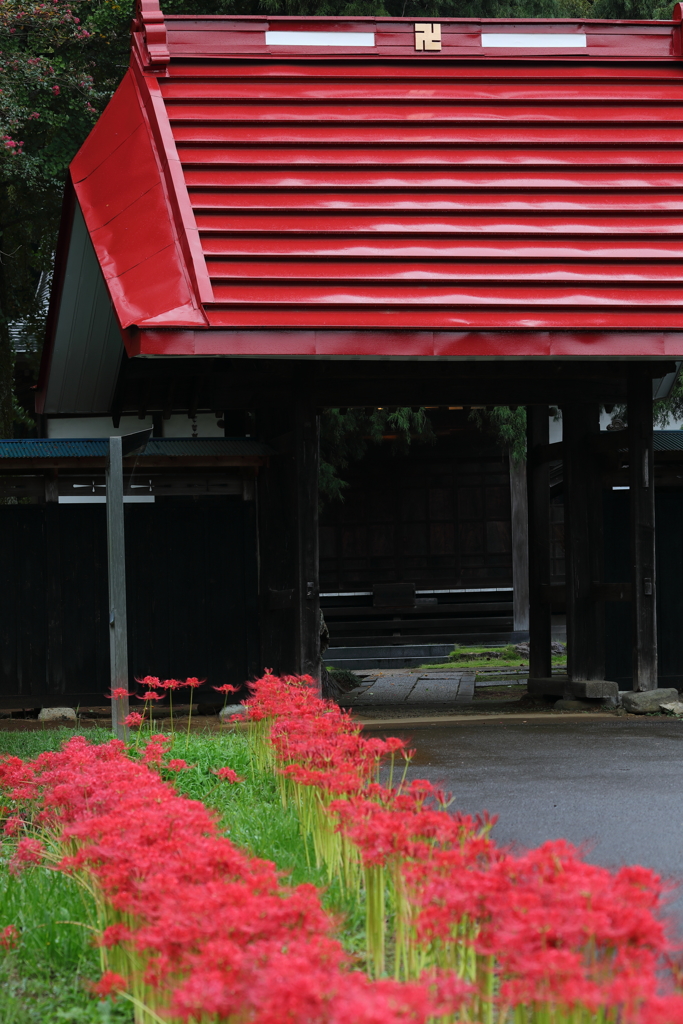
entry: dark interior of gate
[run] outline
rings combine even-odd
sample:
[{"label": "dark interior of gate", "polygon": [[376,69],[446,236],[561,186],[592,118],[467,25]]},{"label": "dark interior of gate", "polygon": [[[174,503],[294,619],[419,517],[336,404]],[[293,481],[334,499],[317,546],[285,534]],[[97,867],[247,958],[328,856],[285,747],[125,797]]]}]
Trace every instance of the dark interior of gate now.
[{"label": "dark interior of gate", "polygon": [[492,436],[479,431],[466,409],[427,409],[431,430],[427,440],[413,440],[406,451],[390,435],[368,450],[364,458],[348,467],[343,501],[324,502],[320,522],[320,584],[321,604],[331,639],[325,660],[337,667],[393,667],[414,646],[416,655],[443,661],[456,644],[506,643],[513,639],[527,640],[526,626],[514,623],[511,492],[508,456]]},{"label": "dark interior of gate", "polygon": [[[160,445],[172,416],[215,413],[233,439],[263,445],[251,498],[163,496],[160,478],[151,509],[129,509],[131,670],[212,675],[229,682],[266,665],[280,671],[319,671],[319,597],[345,636],[366,635],[370,614],[351,617],[329,601],[356,590],[394,610],[407,637],[422,613],[406,611],[406,590],[465,592],[473,579],[499,589],[493,634],[515,624],[509,597],[515,554],[507,456],[471,434],[413,453],[399,480],[386,460],[365,460],[343,506],[318,516],[318,417],[325,408],[430,407],[443,411],[505,405],[527,407],[527,481],[530,690],[602,698],[618,687],[653,688],[658,678],[683,681],[683,662],[674,639],[680,620],[676,581],[681,565],[681,452],[654,450],[651,399],[683,361],[681,218],[683,83],[680,6],[670,21],[313,19],[164,16],[152,0],[143,0],[133,26],[131,64],[123,82],[72,165],[36,407],[47,439],[60,421],[99,416],[115,427],[126,417],[151,418]],[[69,518],[58,500],[70,470],[53,455],[20,470],[6,454],[0,460],[3,487],[33,487],[25,506],[0,509],[9,524],[0,543],[9,572],[22,572],[10,536],[35,530],[30,577],[43,582],[44,597],[25,590],[48,636],[26,671],[6,645],[3,687],[11,700],[25,684],[48,699],[76,692],[66,678],[78,625],[54,616],[78,561],[67,537],[80,529],[94,553],[98,547],[97,515]],[[553,611],[567,614],[568,676],[552,678],[550,654]],[[50,581],[44,536],[60,521],[61,591]],[[627,430],[600,430],[601,408],[628,404]],[[79,680],[105,661],[93,635],[84,640]],[[548,407],[563,410],[563,440],[550,443]],[[423,629],[413,635],[454,635],[446,612]],[[95,554],[87,558],[87,586],[103,593]],[[167,464],[168,479],[197,471],[191,452],[185,465]]]}]

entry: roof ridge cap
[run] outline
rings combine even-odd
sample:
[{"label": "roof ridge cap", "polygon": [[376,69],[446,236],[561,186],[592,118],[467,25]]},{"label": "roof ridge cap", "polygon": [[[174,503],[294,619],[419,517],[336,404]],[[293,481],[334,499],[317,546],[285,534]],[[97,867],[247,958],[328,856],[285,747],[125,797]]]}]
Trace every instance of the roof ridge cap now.
[{"label": "roof ridge cap", "polygon": [[159,0],[136,0],[135,15],[131,28],[132,34],[141,33],[143,44],[143,52],[148,59],[145,62],[145,70],[163,70],[170,62],[170,58],[164,14],[160,7]]}]

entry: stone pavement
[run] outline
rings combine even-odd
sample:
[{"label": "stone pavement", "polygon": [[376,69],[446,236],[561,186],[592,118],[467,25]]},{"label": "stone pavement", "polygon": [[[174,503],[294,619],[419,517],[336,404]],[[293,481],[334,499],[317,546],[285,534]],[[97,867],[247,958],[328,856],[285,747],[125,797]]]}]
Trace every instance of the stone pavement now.
[{"label": "stone pavement", "polygon": [[474,693],[475,671],[444,671],[403,673],[397,671],[383,673],[376,676],[368,675],[361,686],[345,695],[340,702],[345,707],[357,709],[367,706],[400,705],[461,704],[472,702]]}]

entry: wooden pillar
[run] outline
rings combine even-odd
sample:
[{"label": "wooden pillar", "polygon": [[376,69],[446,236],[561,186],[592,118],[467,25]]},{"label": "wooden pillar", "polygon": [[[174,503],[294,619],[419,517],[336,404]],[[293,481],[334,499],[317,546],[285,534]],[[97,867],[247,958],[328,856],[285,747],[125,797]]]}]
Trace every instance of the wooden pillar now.
[{"label": "wooden pillar", "polygon": [[605,670],[604,603],[596,601],[595,584],[602,579],[602,494],[595,446],[592,441],[600,430],[600,410],[598,404],[570,403],[563,406],[563,486],[564,494],[567,638],[567,672],[570,682],[604,679]]},{"label": "wooden pillar", "polygon": [[513,588],[513,630],[525,632],[529,630],[529,572],[527,475],[526,462],[522,460],[515,462],[510,455],[509,467],[511,503],[512,566]]},{"label": "wooden pillar", "polygon": [[45,568],[47,619],[46,696],[46,706],[58,706],[64,702],[62,696],[66,688],[66,681],[64,661],[64,633],[62,583],[61,541],[60,518],[62,510],[56,500],[49,500],[45,506]]},{"label": "wooden pillar", "polygon": [[527,406],[527,471],[529,562],[529,616],[530,656],[529,679],[549,679],[551,675],[551,612],[549,588],[550,582],[550,523],[549,500],[549,465],[546,457],[542,458],[535,457],[535,449],[549,444],[549,419],[547,406]]},{"label": "wooden pillar", "polygon": [[296,445],[296,490],[298,547],[297,652],[298,672],[312,675],[320,683],[320,633],[318,512],[319,440],[319,418],[311,405],[302,403],[297,406],[295,427]]},{"label": "wooden pillar", "polygon": [[309,402],[300,402],[293,407],[263,410],[258,413],[259,435],[278,453],[271,457],[269,465],[259,473],[257,486],[259,563],[260,567],[259,622],[262,667],[268,666],[280,674],[306,673],[320,679],[320,623],[318,573],[318,418]]},{"label": "wooden pillar", "polygon": [[658,684],[656,615],[655,546],[655,501],[653,447],[652,381],[648,372],[644,372],[637,364],[632,364],[629,374],[627,403],[629,447],[630,519],[633,654],[633,690],[640,691],[655,689]]}]

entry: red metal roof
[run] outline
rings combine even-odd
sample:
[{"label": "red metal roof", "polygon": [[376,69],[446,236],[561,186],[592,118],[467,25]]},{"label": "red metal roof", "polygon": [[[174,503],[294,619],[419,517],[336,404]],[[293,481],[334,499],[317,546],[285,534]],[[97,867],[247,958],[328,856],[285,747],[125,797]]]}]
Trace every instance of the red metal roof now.
[{"label": "red metal roof", "polygon": [[[683,65],[680,55],[680,4],[674,22],[442,21],[440,51],[417,51],[415,19],[292,19],[162,16],[152,0],[142,0],[135,27],[131,69],[71,167],[73,183],[131,354],[465,355],[683,355]],[[266,32],[373,33],[372,47],[267,45]],[[565,47],[483,47],[482,34],[562,35]]]}]

